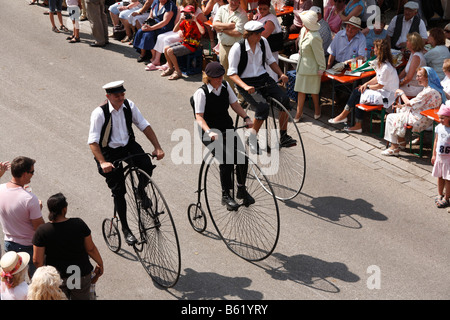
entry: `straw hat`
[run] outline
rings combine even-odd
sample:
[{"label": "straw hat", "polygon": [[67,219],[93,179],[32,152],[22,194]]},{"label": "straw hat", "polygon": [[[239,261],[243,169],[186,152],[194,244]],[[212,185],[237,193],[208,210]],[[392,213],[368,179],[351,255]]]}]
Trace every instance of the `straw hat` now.
[{"label": "straw hat", "polygon": [[344,23],[352,25],[359,28],[360,29],[362,29],[361,24],[361,19],[359,17],[353,16],[347,21],[345,22]]},{"label": "straw hat", "polygon": [[17,273],[23,270],[28,264],[30,260],[30,255],[25,252],[21,252],[17,253],[13,251],[9,251],[3,255],[0,261],[1,273],[2,277],[8,276],[12,276]]},{"label": "straw hat", "polygon": [[304,25],[308,30],[312,31],[316,31],[320,29],[320,26],[317,21],[318,21],[318,17],[316,12],[309,10],[301,12],[300,15],[300,17]]}]

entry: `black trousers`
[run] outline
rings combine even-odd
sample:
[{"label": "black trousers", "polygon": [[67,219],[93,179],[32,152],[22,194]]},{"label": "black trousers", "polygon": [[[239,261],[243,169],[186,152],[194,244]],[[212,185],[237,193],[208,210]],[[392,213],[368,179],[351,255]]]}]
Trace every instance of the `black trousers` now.
[{"label": "black trousers", "polygon": [[[114,200],[115,208],[121,221],[123,229],[128,229],[128,225],[126,215],[127,210],[125,196],[126,192],[124,172],[123,164],[118,165],[114,170],[108,173],[104,173],[98,161],[96,159],[98,171],[104,178],[112,193],[112,196]],[[106,161],[114,163],[113,162],[124,158],[130,155],[140,154],[145,152],[142,148],[136,141],[131,140],[126,147],[112,148],[104,148],[102,151]],[[144,171],[151,177],[155,166],[153,165],[149,156],[148,155],[134,157],[126,162],[132,163]],[[139,180],[139,185],[146,185],[147,182],[141,176]]]},{"label": "black trousers", "polygon": [[[248,158],[239,156],[245,154],[245,149],[239,137],[235,135],[234,129],[228,129],[228,135],[226,132],[222,134],[223,139],[221,144],[203,140],[204,145],[210,149],[214,157],[219,160],[219,167],[222,192],[227,191],[233,188],[233,177],[234,165],[236,165],[236,178],[238,185],[245,185],[248,166]],[[227,139],[233,141],[233,143],[227,143]],[[221,158],[217,157],[222,154]]]}]

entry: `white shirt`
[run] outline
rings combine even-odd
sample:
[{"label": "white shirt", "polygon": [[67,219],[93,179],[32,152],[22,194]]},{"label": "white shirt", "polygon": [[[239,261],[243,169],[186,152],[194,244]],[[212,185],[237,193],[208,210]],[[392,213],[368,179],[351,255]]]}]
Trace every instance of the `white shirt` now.
[{"label": "white shirt", "polygon": [[383,97],[388,98],[388,107],[394,102],[395,98],[395,92],[399,87],[399,78],[396,69],[388,62],[381,64],[380,68],[376,70],[377,82],[384,87],[380,90],[379,90]]},{"label": "white shirt", "polygon": [[27,300],[28,288],[28,284],[24,281],[15,287],[13,288],[8,288],[4,282],[2,281],[0,285],[1,300]]},{"label": "white shirt", "polygon": [[[249,44],[247,39],[245,39],[245,49],[247,53],[248,57],[247,65],[243,72],[240,76],[240,78],[245,78],[256,77],[261,75],[267,72],[262,63],[262,58],[263,56],[261,46],[259,42],[256,45],[255,52],[252,51]],[[229,66],[227,74],[229,76],[234,74],[238,74],[238,67],[241,55],[240,43],[235,43],[230,50],[228,57],[229,61]],[[275,58],[274,58],[269,45],[267,41],[264,37],[261,37],[265,45],[266,64],[270,66],[274,62],[276,62]]]},{"label": "white shirt", "polygon": [[[407,38],[407,34],[408,34],[412,24],[414,18],[412,18],[408,21],[407,22],[403,16],[402,30],[399,38],[396,44],[397,47],[400,43],[406,43]],[[428,35],[424,21],[420,18],[419,29],[419,33],[423,39],[427,39]],[[389,25],[387,30],[387,34],[391,37],[393,36],[397,18],[399,16],[395,16],[391,21]]]},{"label": "white shirt", "polygon": [[[110,139],[108,146],[112,148],[122,147],[128,144],[129,137],[123,108],[126,108],[125,103],[116,111],[108,100],[109,110],[111,114],[112,124],[112,129]],[[105,119],[103,111],[101,107],[97,107],[91,114],[90,127],[88,140],[88,144],[99,143],[101,132]],[[132,123],[136,125],[140,131],[144,131],[145,128],[151,124],[143,117],[140,111],[132,101],[128,100],[132,114]]]},{"label": "white shirt", "polygon": [[[206,101],[206,97],[203,89],[199,88],[193,95],[195,107],[195,113],[204,113],[205,109]],[[211,92],[217,96],[220,96],[221,92],[224,87],[223,83],[217,90],[211,84],[207,84],[207,88],[209,93],[211,93]],[[227,85],[228,94],[229,98],[229,103],[232,104],[238,100],[233,90],[230,85]]]}]

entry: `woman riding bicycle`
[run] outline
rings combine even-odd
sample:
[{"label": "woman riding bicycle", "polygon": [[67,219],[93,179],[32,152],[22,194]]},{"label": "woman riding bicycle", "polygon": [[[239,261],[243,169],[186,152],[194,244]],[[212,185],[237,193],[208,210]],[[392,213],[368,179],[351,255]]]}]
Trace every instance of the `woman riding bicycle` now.
[{"label": "woman riding bicycle", "polygon": [[[222,205],[225,205],[229,211],[237,210],[239,206],[230,192],[233,188],[233,174],[235,161],[238,156],[238,150],[243,152],[244,148],[240,140],[235,134],[234,130],[233,121],[227,110],[231,106],[238,116],[243,118],[248,128],[253,128],[253,123],[239,103],[235,94],[232,89],[223,78],[225,70],[219,62],[211,62],[206,66],[203,78],[204,85],[197,90],[193,95],[195,118],[202,130],[202,141],[211,151],[215,157],[220,163],[220,176],[222,191]],[[245,181],[248,164],[245,160],[244,163],[237,163],[237,182],[238,188],[236,196],[238,199],[242,199],[245,205],[253,204],[255,201],[248,193],[245,187]],[[226,163],[230,156],[233,159],[231,163]],[[220,155],[223,155],[222,160],[220,162]],[[230,142],[231,138],[235,141]]]}]

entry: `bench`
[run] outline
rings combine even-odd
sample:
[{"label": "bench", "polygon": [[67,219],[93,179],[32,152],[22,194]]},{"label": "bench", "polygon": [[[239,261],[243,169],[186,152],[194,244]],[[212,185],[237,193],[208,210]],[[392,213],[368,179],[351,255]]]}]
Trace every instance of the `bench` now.
[{"label": "bench", "polygon": [[364,111],[369,112],[370,112],[370,127],[369,132],[373,133],[372,132],[373,124],[373,116],[376,115],[380,118],[381,123],[380,124],[380,129],[379,136],[382,137],[384,136],[385,116],[386,112],[386,108],[383,107],[383,105],[375,105],[357,104],[356,107]]}]

